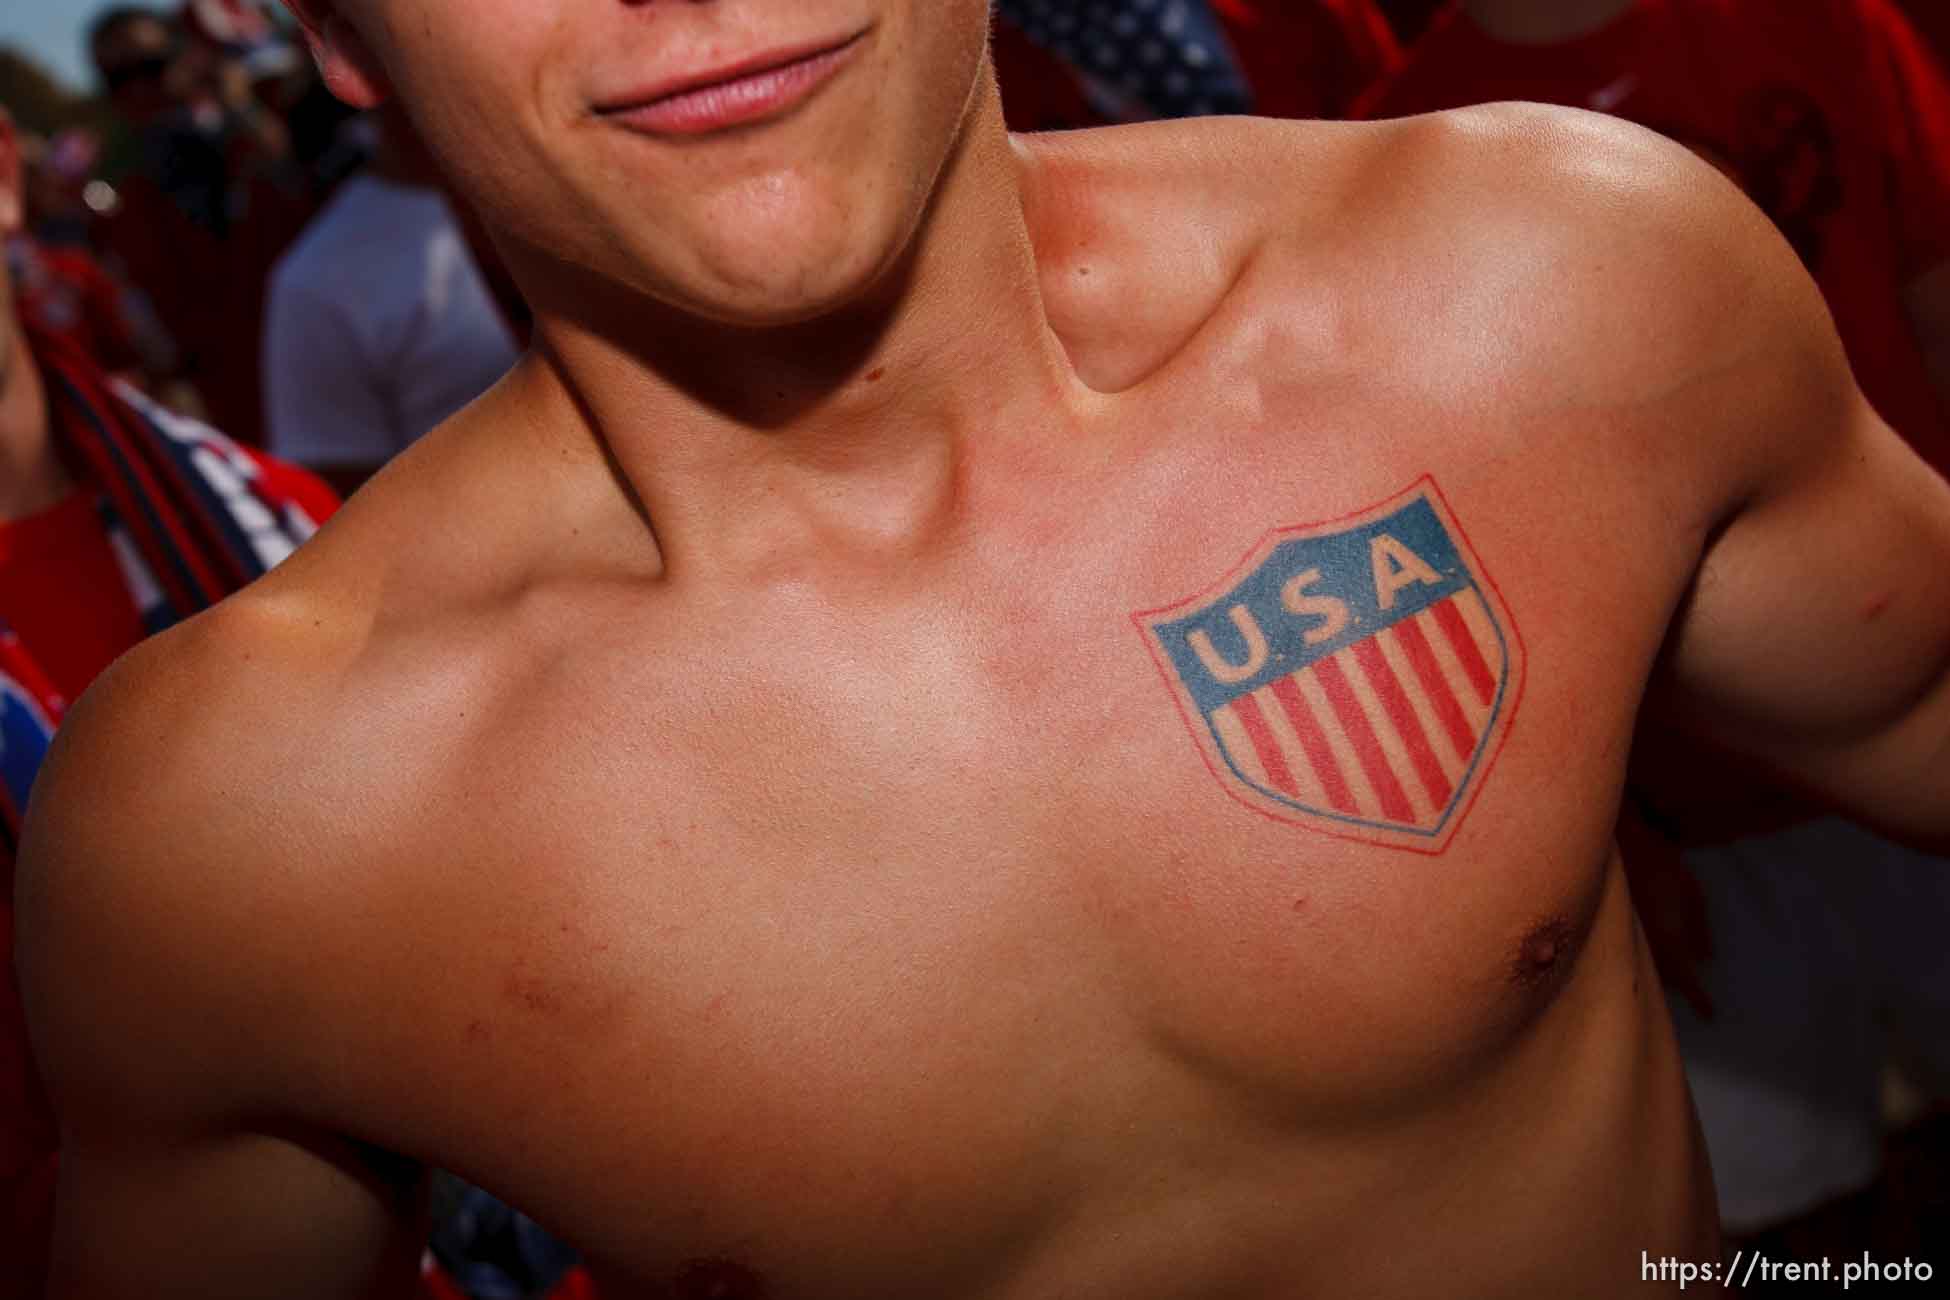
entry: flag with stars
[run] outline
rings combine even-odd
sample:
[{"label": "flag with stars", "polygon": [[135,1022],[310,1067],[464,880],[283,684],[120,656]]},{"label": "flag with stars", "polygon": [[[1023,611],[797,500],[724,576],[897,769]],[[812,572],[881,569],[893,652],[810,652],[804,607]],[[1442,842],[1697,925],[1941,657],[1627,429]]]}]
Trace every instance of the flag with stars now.
[{"label": "flag with stars", "polygon": [[996,10],[1035,42],[1065,60],[1083,75],[1100,111],[1115,121],[1253,112],[1253,96],[1221,24],[1205,0],[998,0]]}]

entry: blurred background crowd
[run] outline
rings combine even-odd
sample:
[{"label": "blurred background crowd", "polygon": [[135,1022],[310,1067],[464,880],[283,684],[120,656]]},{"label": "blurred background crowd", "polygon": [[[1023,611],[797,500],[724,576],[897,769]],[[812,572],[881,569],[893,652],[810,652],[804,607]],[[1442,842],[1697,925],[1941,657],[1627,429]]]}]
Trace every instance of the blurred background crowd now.
[{"label": "blurred background crowd", "polygon": [[[353,113],[327,94],[281,10],[249,0],[114,5],[62,0],[10,0],[0,20],[0,105],[11,115],[21,166],[21,218],[4,232],[13,308],[35,338],[58,338],[161,404],[313,473],[342,496],[504,373],[525,342],[529,316],[486,241],[442,186],[439,165],[400,115]],[[1497,100],[1538,100],[1618,115],[1677,139],[1742,186],[1796,249],[1826,296],[1864,389],[1883,415],[1939,470],[1950,457],[1950,0],[996,0],[995,55],[1009,125],[1029,132],[1223,112],[1294,118],[1384,118]],[[1716,759],[1647,746],[1622,831],[1640,907],[1667,980],[1732,1239],[1796,1257],[1910,1256],[1950,1265],[1950,869],[1726,775]],[[566,1252],[471,1188],[442,1184],[432,1286],[502,1297],[584,1287]],[[32,553],[8,534],[33,520],[0,514],[0,610]],[[84,60],[65,77],[52,40],[70,42]]]}]

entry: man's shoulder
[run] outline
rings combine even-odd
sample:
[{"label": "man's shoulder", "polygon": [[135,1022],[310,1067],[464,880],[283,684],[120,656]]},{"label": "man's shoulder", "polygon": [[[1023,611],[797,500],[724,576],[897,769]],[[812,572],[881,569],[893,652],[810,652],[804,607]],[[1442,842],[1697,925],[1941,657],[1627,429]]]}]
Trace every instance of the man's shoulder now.
[{"label": "man's shoulder", "polygon": [[[1546,375],[1559,372],[1573,348],[1593,379],[1609,374],[1628,386],[1677,375],[1709,358],[1731,304],[1750,295],[1756,279],[1800,274],[1774,229],[1730,181],[1685,148],[1628,122],[1579,110],[1529,104],[1495,104],[1364,125],[1322,197],[1268,201],[1263,208],[1263,252],[1298,275],[1334,277],[1322,267],[1322,251],[1345,267],[1343,283],[1424,346],[1444,338],[1468,344],[1485,359]],[[1265,169],[1305,187],[1310,168],[1304,141],[1296,139],[1265,160]],[[1275,277],[1269,307],[1293,284]]]},{"label": "man's shoulder", "polygon": [[[1372,342],[1363,360],[1389,362],[1392,374],[1513,410],[1648,410],[1661,404],[1674,416],[1717,401],[1729,374],[1784,392],[1802,382],[1826,395],[1849,386],[1819,292],[1784,238],[1733,182],[1683,146],[1630,123],[1581,110],[1529,104],[1498,104],[1379,123],[1353,137],[1324,197],[1270,200],[1261,205],[1260,277],[1241,284],[1256,295],[1250,320],[1330,297],[1338,337]],[[1265,169],[1300,189],[1310,182],[1306,136],[1268,142]],[[1752,410],[1765,410],[1769,395],[1756,393]]]},{"label": "man's shoulder", "polygon": [[[510,478],[533,480],[532,462],[513,465],[507,436],[487,447],[442,435],[400,458],[273,572],[199,615],[138,645],[103,674],[65,718],[37,784],[17,870],[22,972],[39,1019],[55,1027],[53,1070],[104,1081],[141,1074],[166,1085],[142,1054],[170,1052],[169,1044],[251,1043],[248,1063],[188,1050],[169,1055],[177,1095],[270,1105],[282,1084],[267,1082],[253,1095],[247,1065],[288,1082],[302,1063],[290,1006],[344,1027],[349,1004],[382,1005],[372,954],[412,949],[416,901],[445,826],[424,795],[466,777],[470,740],[508,669],[535,658],[519,634],[543,618],[522,604],[536,551],[553,564],[558,533],[572,544],[590,518],[509,488]],[[336,989],[337,1021],[320,1004],[324,987]]]},{"label": "man's shoulder", "polygon": [[1715,189],[1733,192],[1730,184],[1701,186],[1712,171],[1680,145],[1621,119],[1572,108],[1526,103],[1498,103],[1373,122],[1281,120],[1246,117],[1190,119],[1014,137],[1037,190],[1075,217],[1120,212],[1125,205],[1196,210],[1209,217],[1240,213],[1288,229],[1295,214],[1337,218],[1397,201],[1442,201],[1445,219],[1454,223],[1555,203],[1591,216],[1591,200],[1664,198],[1668,202],[1711,202]]},{"label": "man's shoulder", "polygon": [[[1786,459],[1810,449],[1855,392],[1820,294],[1781,235],[1729,180],[1682,147],[1631,124],[1580,111],[1530,105],[1497,105],[1358,125],[1224,120],[1136,132],[1087,133],[1043,147],[1047,171],[1111,178],[1093,194],[1067,184],[1030,199],[1063,212],[1062,236],[1039,236],[1047,301],[1059,333],[1124,342],[1137,322],[1158,322],[1120,373],[1138,382],[1170,372],[1193,390],[1253,391],[1270,429],[1311,427],[1322,400],[1355,400],[1367,414],[1384,393],[1393,437],[1453,440],[1461,428],[1538,467],[1601,460],[1679,493],[1684,508],[1711,519]],[[1124,273],[1099,269],[1128,249]]]},{"label": "man's shoulder", "polygon": [[[381,755],[407,778],[423,754],[388,729],[422,713],[420,697],[435,689],[460,690],[492,675],[491,665],[521,654],[523,594],[542,577],[590,558],[594,545],[572,549],[591,530],[589,509],[573,514],[535,486],[535,452],[504,429],[509,417],[476,411],[424,438],[396,459],[270,572],[218,604],[131,649],[98,679],[63,721],[36,797],[28,832],[49,859],[86,856],[92,869],[125,855],[194,859],[173,880],[206,868],[224,874],[225,889],[270,888],[298,858],[329,856],[342,865],[357,846],[321,838],[354,825],[341,800],[349,787],[376,777]],[[261,875],[246,868],[274,851],[281,867]],[[560,477],[569,457],[559,451],[548,464]]]},{"label": "man's shoulder", "polygon": [[199,887],[203,875],[225,890],[249,890],[256,878],[239,855],[261,847],[280,814],[281,784],[303,761],[305,736],[315,729],[335,667],[352,653],[323,603],[299,594],[278,573],[125,653],[82,695],[61,726],[37,784],[22,842],[22,871],[30,881],[62,890],[84,886],[84,877],[116,888]]},{"label": "man's shoulder", "polygon": [[16,893],[20,972],[35,1022],[37,1046],[53,1083],[107,1106],[127,1069],[153,1079],[158,1103],[250,1087],[251,1061],[205,1055],[199,1045],[265,1040],[264,1026],[252,1018],[285,981],[276,916],[292,917],[303,883],[297,860],[320,846],[288,817],[291,792],[305,785],[301,748],[313,727],[323,653],[306,641],[323,623],[248,592],[134,648],[98,679],[63,722],[36,786],[21,844]]},{"label": "man's shoulder", "polygon": [[1030,141],[1030,211],[1055,310],[1124,322],[1189,298],[1182,315],[1201,324],[1223,314],[1236,329],[1260,335],[1283,315],[1335,321],[1335,334],[1425,350],[1467,346],[1480,361],[1546,376],[1562,375],[1567,347],[1590,351],[1587,380],[1611,371],[1627,390],[1710,363],[1732,307],[1751,297],[1757,280],[1799,274],[1771,227],[1732,184],[1680,146],[1628,123],[1576,110],[1513,103],[1367,124],[1226,119],[1069,133]]}]

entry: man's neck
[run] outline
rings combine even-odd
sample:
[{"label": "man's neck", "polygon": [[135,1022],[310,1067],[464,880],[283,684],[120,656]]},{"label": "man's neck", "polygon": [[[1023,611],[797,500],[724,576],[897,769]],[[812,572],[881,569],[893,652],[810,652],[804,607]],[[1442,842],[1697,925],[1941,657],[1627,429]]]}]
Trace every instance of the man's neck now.
[{"label": "man's neck", "polygon": [[74,481],[55,445],[47,401],[41,378],[17,318],[10,312],[0,313],[0,523],[11,522],[54,506],[74,488]]},{"label": "man's neck", "polygon": [[593,432],[649,519],[667,573],[749,574],[815,557],[823,563],[899,564],[944,541],[967,505],[972,482],[1012,438],[1051,439],[1094,397],[1076,377],[1045,314],[1022,206],[1016,159],[992,93],[976,108],[903,262],[886,275],[874,301],[797,327],[745,331],[688,318],[662,320],[628,343],[539,312],[536,351],[506,390],[510,416],[540,427],[580,424]]},{"label": "man's neck", "polygon": [[1488,35],[1511,44],[1548,45],[1572,41],[1601,29],[1633,7],[1637,0],[1463,0],[1463,8],[1471,20]]}]

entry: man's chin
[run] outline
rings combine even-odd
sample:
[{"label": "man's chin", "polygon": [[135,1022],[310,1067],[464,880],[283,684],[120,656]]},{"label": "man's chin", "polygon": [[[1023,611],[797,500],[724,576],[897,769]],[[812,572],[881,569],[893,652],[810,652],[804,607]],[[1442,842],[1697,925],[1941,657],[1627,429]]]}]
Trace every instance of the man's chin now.
[{"label": "man's chin", "polygon": [[729,330],[755,332],[784,331],[850,315],[862,307],[859,298],[851,296],[816,297],[761,302],[715,303],[706,305],[691,314]]},{"label": "man's chin", "polygon": [[821,320],[870,311],[883,294],[884,266],[870,264],[848,267],[843,259],[834,258],[794,265],[774,263],[746,276],[718,278],[716,283],[694,290],[685,306],[691,314],[729,328],[755,330],[787,329]]}]

